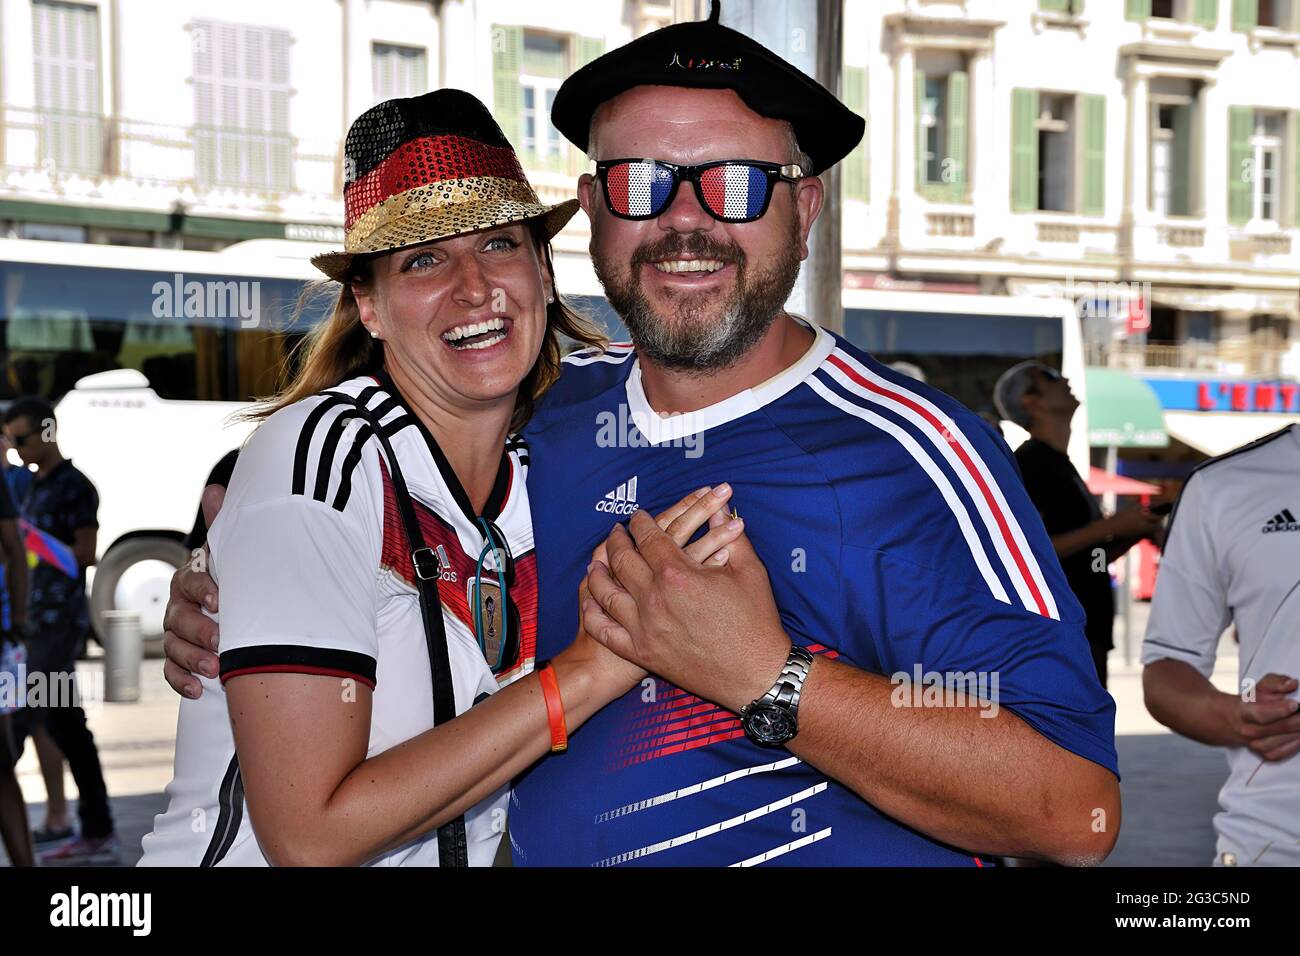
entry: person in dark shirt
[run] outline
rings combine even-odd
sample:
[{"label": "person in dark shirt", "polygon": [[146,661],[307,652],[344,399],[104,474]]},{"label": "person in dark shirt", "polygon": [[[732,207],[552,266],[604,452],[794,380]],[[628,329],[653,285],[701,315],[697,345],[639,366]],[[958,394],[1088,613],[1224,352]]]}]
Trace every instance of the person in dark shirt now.
[{"label": "person in dark shirt", "polygon": [[[3,431],[26,465],[37,469],[20,508],[25,520],[71,548],[78,566],[76,578],[43,561],[31,571],[29,591],[28,672],[51,674],[47,687],[66,686],[66,679],[54,675],[72,674],[89,632],[89,612],[86,590],[85,568],[96,560],[98,494],[89,479],[61,454],[57,442],[57,425],[52,405],[38,397],[16,399],[4,413]],[[114,863],[120,855],[98,753],[83,710],[75,700],[48,700],[45,706],[28,706],[16,715],[15,728],[19,753],[25,737],[42,724],[65,755],[79,790],[78,810],[82,829],[77,838],[42,856],[42,863]]]},{"label": "person in dark shirt", "polygon": [[[0,687],[0,839],[13,866],[33,866],[33,850],[24,801],[14,768],[17,758],[10,716],[17,708],[19,684],[26,678],[17,666],[24,658],[19,656],[19,642],[26,633],[27,566],[18,528],[18,514],[6,481],[0,481],[0,547],[3,551],[3,563],[0,567],[3,578],[0,584],[0,671],[1,679],[9,682],[7,687]],[[13,699],[4,699],[12,693]]]},{"label": "person in dark shirt", "polygon": [[1026,429],[1031,437],[1014,452],[1028,495],[1042,518],[1068,582],[1086,613],[1086,633],[1102,687],[1107,685],[1107,655],[1113,647],[1114,600],[1107,566],[1143,538],[1156,534],[1163,519],[1144,509],[1127,509],[1106,518],[1067,454],[1073,414],[1080,404],[1062,373],[1039,362],[1029,361],[1015,366],[1002,375],[995,387],[995,401],[1003,417]]}]

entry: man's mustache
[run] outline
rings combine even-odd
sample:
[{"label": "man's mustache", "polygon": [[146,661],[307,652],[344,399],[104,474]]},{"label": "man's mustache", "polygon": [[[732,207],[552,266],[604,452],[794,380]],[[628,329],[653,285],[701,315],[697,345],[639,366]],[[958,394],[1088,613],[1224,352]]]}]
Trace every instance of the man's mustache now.
[{"label": "man's mustache", "polygon": [[693,233],[688,235],[670,235],[656,241],[644,244],[635,251],[631,259],[631,265],[635,267],[652,262],[689,256],[702,259],[713,259],[744,268],[747,259],[744,252],[735,242],[721,242],[708,237],[701,233]]}]

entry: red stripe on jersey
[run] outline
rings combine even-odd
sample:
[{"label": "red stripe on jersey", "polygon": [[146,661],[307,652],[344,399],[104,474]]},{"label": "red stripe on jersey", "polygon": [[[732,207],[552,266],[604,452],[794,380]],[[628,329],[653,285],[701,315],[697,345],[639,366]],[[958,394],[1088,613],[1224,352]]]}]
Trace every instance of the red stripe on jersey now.
[{"label": "red stripe on jersey", "polygon": [[[442,545],[448,559],[448,566],[439,570],[438,591],[444,610],[451,613],[473,633],[474,623],[469,603],[468,586],[476,571],[477,556],[472,557],[465,552],[455,531],[422,502],[411,499],[427,547],[435,549]],[[518,672],[519,668],[535,660],[537,635],[538,585],[535,553],[531,552],[515,560],[515,583],[509,590],[509,596],[519,612],[521,632],[519,636],[519,665],[497,675],[498,681],[503,681]],[[413,588],[417,586],[409,547],[386,462],[380,460],[384,494],[384,527],[381,563]]]},{"label": "red stripe on jersey", "polygon": [[871,391],[903,404],[918,414],[938,432],[940,436],[953,450],[975,482],[995,519],[1002,537],[1031,593],[1041,615],[1047,617],[1051,615],[1022,554],[1011,533],[1006,519],[981,475],[960,443],[951,439],[945,426],[927,409],[904,394],[880,386],[860,375],[836,355],[831,355],[828,360],[858,384]]}]

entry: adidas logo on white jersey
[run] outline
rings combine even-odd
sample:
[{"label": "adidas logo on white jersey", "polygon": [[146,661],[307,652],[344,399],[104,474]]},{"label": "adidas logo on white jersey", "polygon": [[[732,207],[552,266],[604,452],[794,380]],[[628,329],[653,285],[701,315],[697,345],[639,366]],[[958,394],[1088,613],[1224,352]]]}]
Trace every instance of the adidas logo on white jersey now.
[{"label": "adidas logo on white jersey", "polygon": [[1267,533],[1289,531],[1300,531],[1300,525],[1288,508],[1284,509],[1263,525],[1262,532]]},{"label": "adidas logo on white jersey", "polygon": [[637,486],[638,478],[634,476],[627,481],[619,485],[618,488],[606,494],[603,499],[596,503],[595,509],[600,512],[617,515],[631,515],[639,509],[637,501]]}]

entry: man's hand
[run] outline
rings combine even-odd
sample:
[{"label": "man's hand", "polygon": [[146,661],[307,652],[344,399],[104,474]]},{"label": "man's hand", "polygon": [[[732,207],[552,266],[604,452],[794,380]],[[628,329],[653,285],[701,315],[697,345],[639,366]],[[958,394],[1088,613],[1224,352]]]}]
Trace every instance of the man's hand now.
[{"label": "man's hand", "polygon": [[1296,691],[1300,684],[1295,677],[1271,673],[1259,680],[1255,687],[1255,699],[1252,703],[1238,698],[1234,704],[1233,727],[1243,744],[1265,761],[1278,761],[1290,757],[1300,751],[1300,703],[1288,696]]},{"label": "man's hand", "polygon": [[[218,607],[216,583],[206,571],[206,561],[196,568],[193,562],[175,572],[171,582],[170,598],[164,616],[163,648],[165,653],[164,676],[170,686],[183,696],[196,700],[202,694],[202,685],[193,675],[218,676],[218,624],[203,613],[203,607],[214,614]],[[224,501],[225,489],[216,484],[207,486],[202,497],[202,508],[205,522],[210,529]]]},{"label": "man's hand", "polygon": [[1138,508],[1120,511],[1107,519],[1111,533],[1117,539],[1140,539],[1154,537],[1163,525],[1163,516],[1154,514],[1146,509]]},{"label": "man's hand", "polygon": [[[718,567],[699,563],[649,517],[638,511],[629,522],[631,533],[616,525],[606,542],[608,561],[593,560],[588,578],[592,598],[583,602],[583,625],[589,633],[614,653],[703,698],[737,712],[767,690],[780,671],[792,643],[782,628],[765,569],[744,534],[739,518],[722,525],[738,536],[727,548],[727,564]],[[725,484],[714,491],[721,498],[731,491]]]},{"label": "man's hand", "polygon": [[[727,546],[743,533],[740,524],[729,521],[725,507],[730,492],[714,496],[711,488],[705,487],[691,494],[656,516],[655,522],[693,562],[718,568],[726,564],[729,557]],[[610,697],[620,696],[646,676],[645,669],[615,654],[590,636],[580,620],[579,633],[574,643],[564,654],[580,653],[584,659],[602,664],[600,670],[608,675],[617,692]],[[607,543],[603,540],[592,553],[592,562],[607,565]],[[579,608],[591,599],[588,577],[584,577],[579,588]],[[698,540],[690,541],[697,531],[707,524],[708,528]]]}]

